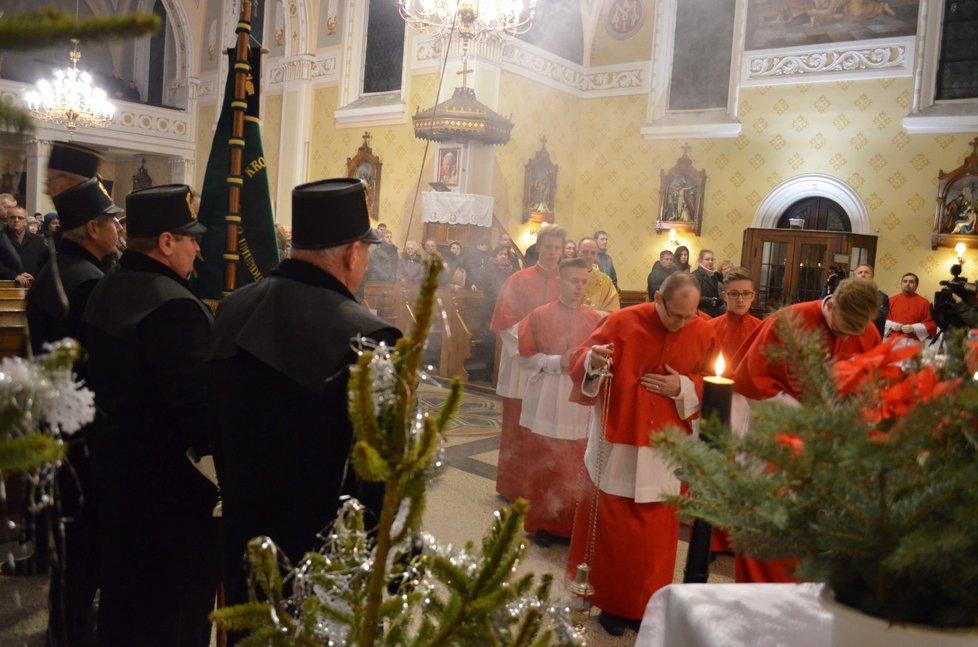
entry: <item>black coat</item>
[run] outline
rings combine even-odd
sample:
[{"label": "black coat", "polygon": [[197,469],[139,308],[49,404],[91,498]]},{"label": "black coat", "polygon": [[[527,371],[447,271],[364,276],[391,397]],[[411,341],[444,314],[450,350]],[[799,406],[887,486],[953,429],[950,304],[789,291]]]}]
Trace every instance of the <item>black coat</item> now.
[{"label": "black coat", "polygon": [[67,301],[67,308],[61,301],[52,264],[46,265],[36,277],[26,299],[26,312],[30,330],[31,342],[34,353],[41,353],[43,342],[52,342],[67,337],[81,340],[82,331],[82,314],[92,291],[98,281],[104,274],[106,266],[80,245],[70,240],[64,240],[57,258],[60,278]]},{"label": "black coat", "polygon": [[675,267],[667,269],[662,265],[661,261],[656,261],[651,270],[647,278],[647,287],[650,302],[654,300],[655,292],[659,290],[662,284],[668,276],[675,272]]},{"label": "black coat", "polygon": [[382,487],[360,485],[347,461],[352,441],[352,427],[347,416],[347,384],[350,366],[356,358],[350,339],[358,334],[393,345],[401,332],[362,307],[334,276],[308,263],[286,259],[267,279],[241,289],[224,299],[217,310],[209,357],[213,392],[219,420],[219,467],[226,532],[225,553],[225,584],[229,603],[244,601],[246,573],[242,558],[248,539],[260,535],[270,536],[293,563],[318,545],[316,535],[335,518],[342,494],[354,494],[371,509],[378,510],[382,499]]},{"label": "black coat", "polygon": [[722,315],[726,310],[726,303],[721,299],[722,291],[719,273],[708,270],[699,265],[696,270],[692,272],[692,276],[697,279],[700,285],[700,291],[699,310],[712,317],[716,317]]},{"label": "black coat", "polygon": [[22,240],[19,244],[8,230],[7,237],[19,256],[24,271],[35,278],[50,259],[50,250],[45,240],[42,236],[26,231]]},{"label": "black coat", "polygon": [[218,577],[215,524],[212,513],[217,500],[217,489],[197,472],[187,457],[188,448],[206,454],[209,423],[205,356],[211,323],[210,311],[187,289],[185,281],[164,265],[147,256],[127,250],[118,269],[106,275],[93,290],[82,319],[88,354],[89,385],[96,394],[95,467],[101,600],[98,625],[100,645],[207,645],[209,629],[207,619]]},{"label": "black coat", "polygon": [[23,267],[19,254],[6,234],[5,229],[0,232],[0,280],[12,280],[24,272]]}]

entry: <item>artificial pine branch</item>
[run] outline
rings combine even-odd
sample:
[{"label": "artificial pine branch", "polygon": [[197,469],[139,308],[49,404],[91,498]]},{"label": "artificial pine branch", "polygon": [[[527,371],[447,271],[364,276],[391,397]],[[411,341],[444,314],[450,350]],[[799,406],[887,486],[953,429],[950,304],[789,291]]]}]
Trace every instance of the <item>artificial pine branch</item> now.
[{"label": "artificial pine branch", "polygon": [[68,13],[49,8],[39,10],[7,14],[0,17],[0,41],[3,45],[3,49],[39,49],[51,46],[65,44],[74,38],[87,43],[138,37],[152,33],[161,26],[158,16],[139,12],[122,16],[110,16],[78,20]]}]

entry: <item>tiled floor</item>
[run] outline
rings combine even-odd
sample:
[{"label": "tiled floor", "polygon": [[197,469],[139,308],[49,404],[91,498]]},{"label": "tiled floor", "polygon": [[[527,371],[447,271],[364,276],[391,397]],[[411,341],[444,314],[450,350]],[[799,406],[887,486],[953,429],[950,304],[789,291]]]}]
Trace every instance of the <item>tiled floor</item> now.
[{"label": "tiled floor", "polygon": [[[495,492],[495,465],[498,454],[500,404],[491,390],[475,386],[467,388],[461,408],[446,436],[446,466],[431,488],[423,526],[443,544],[461,545],[470,540],[477,541],[489,527],[492,512],[505,503]],[[42,647],[46,618],[47,584],[45,576],[14,578],[0,577],[0,647]],[[552,593],[556,599],[565,600],[569,597],[562,584],[568,546],[559,543],[543,549],[531,543],[519,570],[538,574],[553,573],[556,584]],[[630,631],[620,638],[611,638],[592,618],[587,627],[588,644],[596,647],[633,645],[637,634]],[[731,581],[734,572],[731,558],[721,557],[711,567],[711,582]],[[424,394],[428,406],[437,407],[444,396],[437,388],[426,388]],[[686,543],[680,540],[675,581],[680,581],[686,553]]]}]

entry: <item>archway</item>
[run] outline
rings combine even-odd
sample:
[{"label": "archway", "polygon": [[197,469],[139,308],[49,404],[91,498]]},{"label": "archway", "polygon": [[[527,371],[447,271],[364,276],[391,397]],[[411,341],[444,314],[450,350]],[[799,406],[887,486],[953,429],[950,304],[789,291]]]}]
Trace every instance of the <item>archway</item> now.
[{"label": "archway", "polygon": [[776,228],[779,219],[791,205],[802,199],[817,196],[829,198],[841,206],[849,218],[853,233],[871,234],[871,225],[868,210],[862,199],[853,188],[838,178],[825,174],[811,173],[794,177],[784,181],[772,190],[759,204],[753,220],[752,227],[761,228]]}]

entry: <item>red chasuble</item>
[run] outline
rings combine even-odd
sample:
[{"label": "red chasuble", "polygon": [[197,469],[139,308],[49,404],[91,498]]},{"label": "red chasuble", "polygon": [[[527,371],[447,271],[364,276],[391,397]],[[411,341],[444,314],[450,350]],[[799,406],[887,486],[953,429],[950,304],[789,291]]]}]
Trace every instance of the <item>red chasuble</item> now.
[{"label": "red chasuble", "polygon": [[[608,442],[640,446],[649,446],[649,432],[672,426],[691,432],[690,421],[681,419],[671,398],[649,392],[640,385],[639,380],[644,373],[667,374],[666,365],[694,381],[698,398],[702,396],[702,377],[709,373],[709,365],[716,356],[715,337],[706,319],[696,318],[676,332],[668,331],[660,321],[653,302],[632,306],[609,315],[587,341],[572,353],[570,370],[575,387],[570,400],[584,404],[594,404],[597,399],[584,395],[580,389],[584,376],[584,361],[591,346],[613,343],[611,388],[604,431]],[[601,393],[607,392],[609,382],[605,379]]]},{"label": "red chasuble", "polygon": [[[901,293],[890,298],[890,308],[887,320],[896,324],[907,325],[920,323],[925,326],[928,337],[933,337],[937,331],[937,327],[930,314],[930,302],[924,297],[917,294],[907,295]],[[919,341],[918,336],[914,333],[906,333],[893,329],[886,338],[906,338]]]},{"label": "red chasuble", "polygon": [[[551,271],[544,270],[538,264],[513,274],[506,280],[499,293],[490,327],[491,331],[503,333],[520,321],[535,308],[553,301],[559,297],[559,272],[556,267]],[[503,407],[496,484],[497,492],[511,502],[523,494],[523,466],[519,463],[522,455],[520,447],[523,436],[530,432],[519,425],[521,414],[521,399],[512,397],[503,397]],[[519,381],[515,355],[508,354],[505,345],[500,358],[499,379],[501,383],[514,384]]]},{"label": "red chasuble", "polygon": [[870,350],[882,342],[879,333],[871,321],[860,336],[848,337],[838,336],[830,330],[821,309],[821,300],[795,304],[782,309],[765,319],[762,323],[741,347],[734,359],[735,371],[735,391],[750,399],[761,400],[770,398],[784,392],[799,400],[800,394],[788,373],[788,365],[786,361],[775,362],[768,359],[766,348],[782,344],[776,326],[777,322],[784,312],[792,312],[800,325],[809,330],[820,331],[830,358],[844,358]]},{"label": "red chasuble", "polygon": [[531,433],[523,435],[519,462],[525,466],[524,490],[522,495],[531,503],[523,525],[527,532],[544,531],[562,537],[569,537],[572,530],[577,487],[584,469],[583,458],[587,443],[588,407],[568,401],[572,386],[570,376],[560,368],[560,357],[586,340],[601,320],[601,314],[587,306],[569,307],[558,300],[537,308],[521,321],[519,328],[519,345],[521,357],[532,362],[528,384],[522,402],[522,420]]},{"label": "red chasuble", "polygon": [[724,314],[709,321],[719,343],[723,354],[726,365],[724,373],[725,377],[732,377],[734,370],[736,366],[733,361],[743,342],[762,324],[761,320],[749,314],[741,316],[729,311]]},{"label": "red chasuble", "polygon": [[[855,337],[842,337],[835,334],[829,328],[821,309],[822,300],[791,305],[768,317],[747,341],[742,345],[735,358],[734,390],[748,398],[759,400],[771,398],[783,392],[799,400],[800,394],[789,374],[786,361],[775,362],[768,359],[766,350],[769,346],[782,344],[776,329],[778,319],[786,311],[795,313],[796,319],[804,328],[821,332],[831,359],[843,358],[870,350],[881,342],[880,334],[871,320],[861,336]],[[739,553],[735,555],[736,581],[740,583],[787,582],[797,582],[792,573],[797,564],[797,559],[757,560]]]}]

